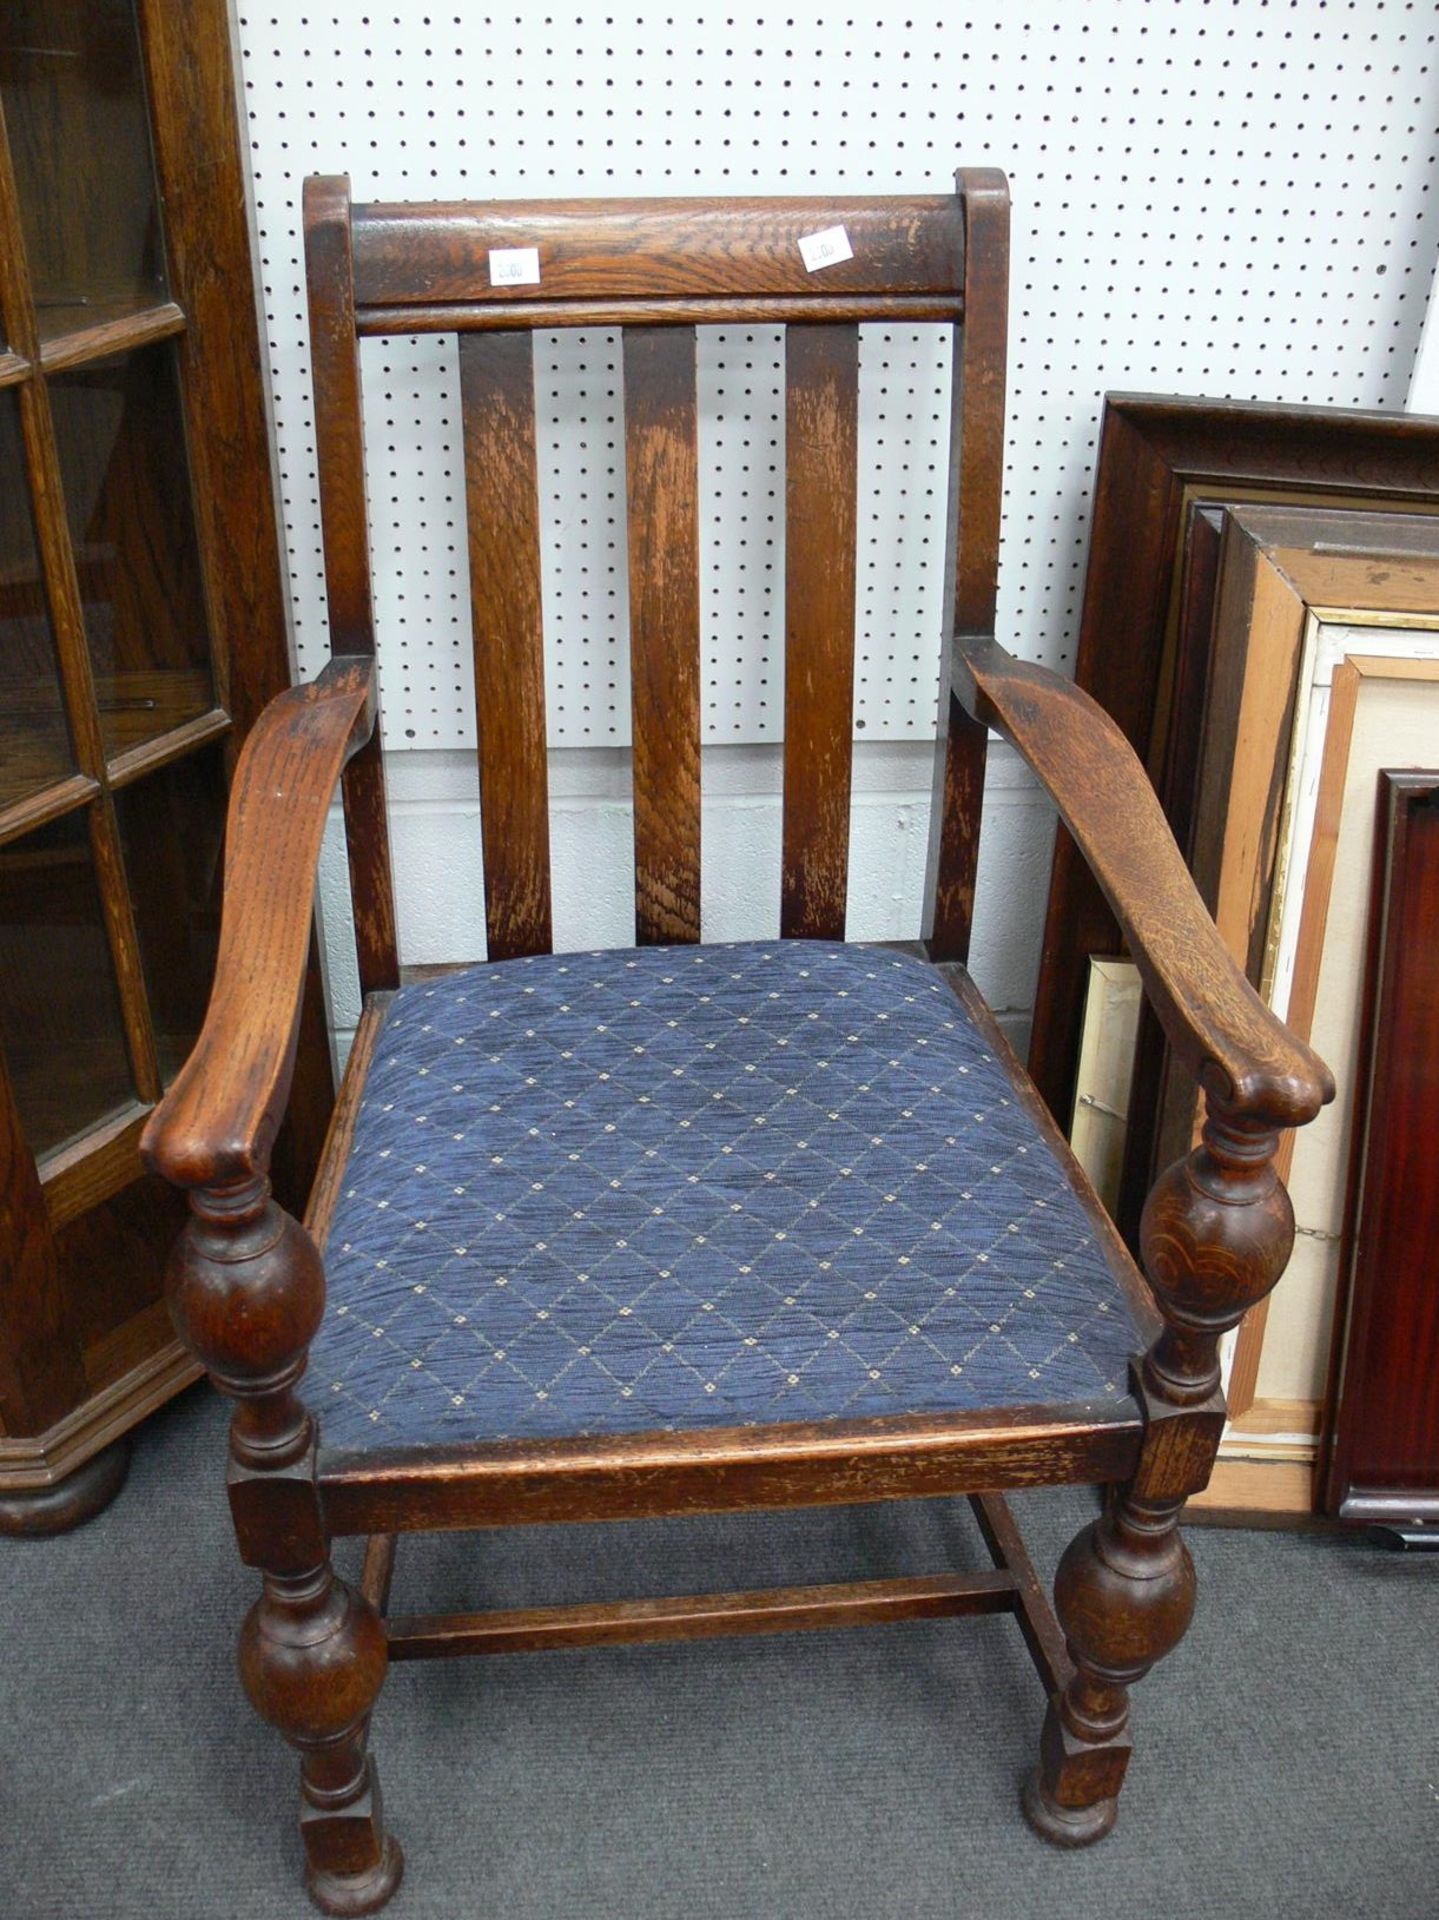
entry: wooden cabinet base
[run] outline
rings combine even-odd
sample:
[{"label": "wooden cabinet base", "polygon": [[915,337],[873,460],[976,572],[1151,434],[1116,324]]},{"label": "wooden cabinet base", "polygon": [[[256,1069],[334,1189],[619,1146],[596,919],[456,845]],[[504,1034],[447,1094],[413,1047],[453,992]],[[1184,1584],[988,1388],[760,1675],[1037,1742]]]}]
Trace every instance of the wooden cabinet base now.
[{"label": "wooden cabinet base", "polygon": [[0,1436],[0,1536],[44,1536],[76,1527],[103,1510],[123,1484],[128,1463],[128,1430],[200,1377],[202,1370],[172,1336],[39,1435]]},{"label": "wooden cabinet base", "polygon": [[131,1449],[128,1437],[110,1444],[72,1472],[48,1486],[0,1493],[0,1535],[19,1537],[44,1537],[69,1531],[101,1513],[117,1495],[127,1476]]}]

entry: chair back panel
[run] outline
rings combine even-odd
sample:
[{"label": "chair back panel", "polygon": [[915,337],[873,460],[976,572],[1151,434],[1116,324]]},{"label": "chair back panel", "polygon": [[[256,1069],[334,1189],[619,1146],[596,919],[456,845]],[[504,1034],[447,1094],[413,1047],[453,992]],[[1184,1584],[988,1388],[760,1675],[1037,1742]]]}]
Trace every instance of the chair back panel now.
[{"label": "chair back panel", "polygon": [[[1006,225],[990,216],[977,244],[974,211],[1008,207],[999,175],[971,175],[946,197],[351,206],[343,178],[306,181],[305,214],[322,517],[334,651],[374,652],[374,621],[364,503],[358,340],[366,334],[455,331],[459,343],[488,941],[493,959],[550,950],[552,933],[533,333],[566,325],[622,328],[633,749],[636,941],[694,942],[700,938],[700,565],[696,324],[785,324],[785,715],[781,932],[788,937],[843,938],[847,899],[857,558],[858,324],[868,320],[948,322],[956,342],[948,501],[953,630],[992,632],[1002,444]],[[934,832],[926,928],[935,957],[964,957],[973,884],[984,739],[948,694],[942,689],[935,797],[950,810]],[[379,752],[353,762],[345,793],[356,903],[376,888],[392,896]],[[387,950],[360,951],[364,989],[393,984],[397,972],[391,903]],[[811,267],[799,242],[842,227],[852,255]],[[494,250],[521,250],[531,284],[511,284]],[[978,286],[996,314],[970,312]]]}]

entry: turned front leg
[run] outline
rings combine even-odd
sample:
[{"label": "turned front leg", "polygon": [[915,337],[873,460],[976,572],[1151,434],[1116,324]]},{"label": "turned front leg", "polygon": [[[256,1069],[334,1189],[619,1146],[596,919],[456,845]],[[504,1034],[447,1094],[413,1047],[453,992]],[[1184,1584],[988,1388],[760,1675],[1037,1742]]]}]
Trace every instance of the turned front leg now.
[{"label": "turned front leg", "polygon": [[1050,1702],[1041,1737],[1041,1763],[1025,1784],[1024,1805],[1029,1820],[1044,1837],[1059,1845],[1078,1846],[1098,1840],[1112,1828],[1130,1753],[1129,1688],[1182,1639],[1194,1611],[1195,1579],[1192,1561],[1177,1527],[1181,1501],[1141,1503],[1126,1490],[1112,1499],[1104,1515],[1081,1532],[1065,1552],[1056,1577],[1056,1608],[1076,1670],[1073,1679]]},{"label": "turned front leg", "polygon": [[242,1680],[255,1709],[300,1752],[306,1886],[317,1907],[329,1915],[373,1914],[391,1897],[402,1875],[402,1854],[385,1829],[377,1780],[365,1747],[370,1712],[387,1672],[385,1628],[372,1607],[334,1574],[317,1482],[314,1426],[296,1390],[323,1309],[324,1285],[320,1256],[305,1230],[272,1201],[266,1180],[192,1193],[192,1216],[170,1268],[168,1298],[182,1337],[233,1401],[228,1488],[241,1557],[263,1573],[264,1586],[241,1631],[239,1661]]},{"label": "turned front leg", "polygon": [[371,1607],[333,1574],[328,1559],[308,1573],[291,1576],[266,1575],[264,1591],[243,1624],[239,1652],[240,1675],[253,1705],[301,1754],[301,1832],[305,1847],[307,1890],[320,1910],[331,1915],[370,1914],[384,1905],[399,1884],[403,1863],[399,1847],[385,1829],[378,1780],[366,1749],[369,1713],[387,1672],[387,1647],[383,1625]]},{"label": "turned front leg", "polygon": [[1163,1175],[1150,1195],[1141,1228],[1141,1249],[1166,1325],[1139,1367],[1135,1392],[1145,1416],[1145,1435],[1135,1479],[1112,1493],[1103,1516],[1083,1529],[1062,1557],[1055,1586],[1056,1608],[1076,1670],[1050,1704],[1041,1739],[1040,1765],[1025,1784],[1024,1810],[1038,1833],[1058,1845],[1078,1846],[1098,1840],[1112,1828],[1129,1758],[1129,1688],[1181,1641],[1193,1614],[1195,1573],[1178,1525],[1185,1497],[1206,1485],[1223,1424],[1218,1345],[1221,1336],[1276,1284],[1293,1245],[1293,1211],[1272,1164],[1278,1136],[1273,1128],[1228,1110],[1211,1096],[1201,1145]]}]

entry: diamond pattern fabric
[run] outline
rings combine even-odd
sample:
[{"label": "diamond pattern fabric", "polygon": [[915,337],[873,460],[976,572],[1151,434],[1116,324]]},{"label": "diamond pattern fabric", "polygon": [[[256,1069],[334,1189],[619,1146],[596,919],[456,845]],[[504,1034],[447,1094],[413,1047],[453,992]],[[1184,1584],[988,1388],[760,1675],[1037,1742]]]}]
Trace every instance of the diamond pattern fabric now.
[{"label": "diamond pattern fabric", "polygon": [[1123,1399],[1129,1354],[1140,1344],[1121,1288],[1069,1183],[965,1009],[924,961],[883,951],[792,941],[545,956],[470,969],[399,991],[378,1040],[325,1252],[330,1296],[307,1380],[326,1452]]}]

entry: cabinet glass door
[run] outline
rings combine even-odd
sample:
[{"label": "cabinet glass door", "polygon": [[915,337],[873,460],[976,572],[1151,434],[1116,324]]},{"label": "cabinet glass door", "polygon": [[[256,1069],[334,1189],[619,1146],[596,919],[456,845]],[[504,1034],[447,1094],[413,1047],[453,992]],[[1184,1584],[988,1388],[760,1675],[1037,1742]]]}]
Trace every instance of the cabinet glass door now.
[{"label": "cabinet glass door", "polygon": [[6,0],[0,11],[0,849],[0,1133],[23,1140],[44,1197],[52,1270],[68,1276],[73,1328],[91,1382],[126,1361],[126,1326],[157,1299],[174,1206],[140,1168],[137,1146],[143,1120],[195,1040],[214,968],[229,721],[214,657],[209,587],[196,527],[180,352],[188,318],[169,283],[136,0]]}]

